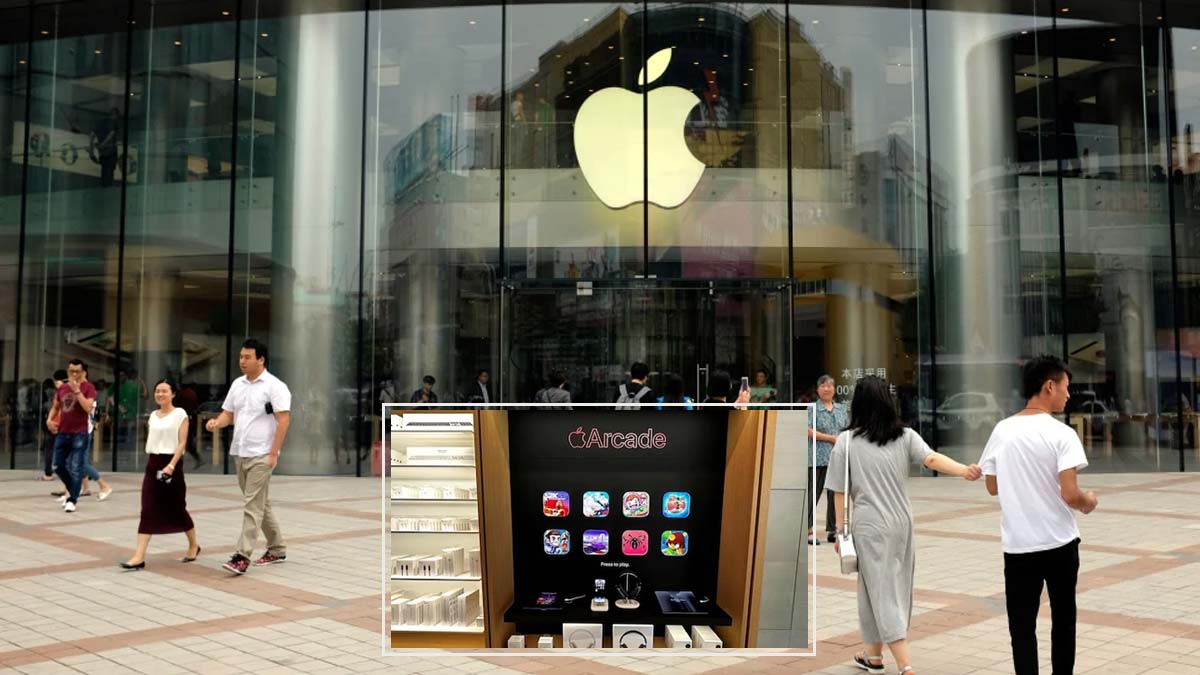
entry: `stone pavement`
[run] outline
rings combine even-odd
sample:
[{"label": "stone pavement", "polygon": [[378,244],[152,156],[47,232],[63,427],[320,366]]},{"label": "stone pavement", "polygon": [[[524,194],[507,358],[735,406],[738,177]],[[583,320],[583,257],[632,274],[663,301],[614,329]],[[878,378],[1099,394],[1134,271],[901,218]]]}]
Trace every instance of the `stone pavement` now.
[{"label": "stone pavement", "polygon": [[[132,552],[138,519],[140,475],[118,473],[109,477],[118,490],[106,503],[84,498],[76,514],[64,514],[47,494],[52,484],[31,481],[31,472],[0,472],[0,673],[258,673],[386,672],[449,675],[474,672],[575,674],[580,673],[858,673],[845,662],[857,647],[854,581],[838,574],[831,545],[817,548],[817,655],[682,657],[662,655],[575,657],[528,654],[518,657],[410,654],[382,657],[380,574],[381,543],[379,480],[276,476],[271,493],[289,542],[289,561],[235,578],[221,570],[240,525],[239,497],[234,477],[189,475],[189,503],[204,551],[196,564],[177,563],[186,546],[182,534],[155,537],[145,571],[125,573],[115,567]],[[1083,532],[1078,672],[1200,673],[1200,474],[1084,475],[1083,484],[1101,493],[1100,510],[1081,519]],[[910,491],[917,520],[918,570],[912,649],[920,674],[1011,673],[1004,615],[998,509],[980,485],[947,478],[911,480]],[[1041,624],[1043,654],[1048,654],[1048,619]]]}]

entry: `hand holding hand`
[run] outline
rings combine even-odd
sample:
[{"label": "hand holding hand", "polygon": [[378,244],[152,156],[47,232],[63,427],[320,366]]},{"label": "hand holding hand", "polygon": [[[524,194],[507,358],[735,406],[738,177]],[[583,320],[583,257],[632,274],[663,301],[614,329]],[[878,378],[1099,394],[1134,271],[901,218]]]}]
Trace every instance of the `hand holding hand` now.
[{"label": "hand holding hand", "polygon": [[964,475],[964,479],[970,481],[977,481],[982,475],[982,470],[978,465],[974,464],[968,466]]},{"label": "hand holding hand", "polygon": [[1098,504],[1098,498],[1094,491],[1087,491],[1085,494],[1086,498],[1086,502],[1084,506],[1081,510],[1082,513],[1089,514],[1097,508]]}]

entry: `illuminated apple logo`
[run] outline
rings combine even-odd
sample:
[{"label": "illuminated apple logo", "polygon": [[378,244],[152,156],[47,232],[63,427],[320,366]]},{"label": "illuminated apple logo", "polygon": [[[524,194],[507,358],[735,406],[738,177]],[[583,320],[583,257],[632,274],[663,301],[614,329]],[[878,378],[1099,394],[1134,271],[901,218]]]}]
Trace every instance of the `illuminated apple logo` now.
[{"label": "illuminated apple logo", "polygon": [[[607,207],[618,209],[643,200],[644,189],[643,130],[643,102],[640,94],[620,87],[611,87],[600,90],[585,100],[578,113],[574,127],[574,144],[581,171],[590,187]],[[667,86],[653,89],[648,93],[646,126],[649,132],[649,143],[646,147],[649,176],[646,198],[653,203],[666,208],[674,208],[685,201],[697,185],[705,167],[687,148],[683,128],[690,112],[700,101],[693,93],[680,87]],[[638,85],[645,86],[662,76],[671,59],[671,47],[652,55],[638,77]]]}]

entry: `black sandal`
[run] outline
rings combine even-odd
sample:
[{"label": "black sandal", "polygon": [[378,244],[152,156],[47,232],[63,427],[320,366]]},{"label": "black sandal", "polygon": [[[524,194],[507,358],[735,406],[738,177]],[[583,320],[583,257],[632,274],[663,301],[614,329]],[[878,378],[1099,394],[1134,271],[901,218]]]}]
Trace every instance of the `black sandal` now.
[{"label": "black sandal", "polygon": [[189,563],[195,561],[199,556],[202,549],[198,544],[197,548],[196,555],[191,557],[185,555],[185,557],[181,558],[179,562],[185,563]]},{"label": "black sandal", "polygon": [[[870,673],[885,673],[882,654],[877,656],[868,655],[864,652],[860,652],[854,656],[854,662],[859,668],[865,670]],[[878,661],[878,663],[871,663],[871,661]]]}]

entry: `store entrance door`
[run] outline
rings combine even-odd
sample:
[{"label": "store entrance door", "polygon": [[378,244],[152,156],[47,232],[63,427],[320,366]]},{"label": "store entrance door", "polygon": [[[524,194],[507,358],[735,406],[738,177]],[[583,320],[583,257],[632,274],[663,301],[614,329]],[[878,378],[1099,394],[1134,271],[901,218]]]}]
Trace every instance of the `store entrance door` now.
[{"label": "store entrance door", "polygon": [[729,371],[735,383],[744,375],[753,379],[755,369],[765,369],[770,385],[779,392],[775,400],[790,401],[790,295],[786,284],[733,284],[593,281],[556,284],[504,284],[502,291],[502,308],[500,389],[508,401],[530,402],[551,371],[565,372],[574,402],[612,402],[632,363],[640,360],[651,367],[650,386],[661,393],[673,375],[682,378],[686,396],[702,401],[710,374],[719,368]]}]

